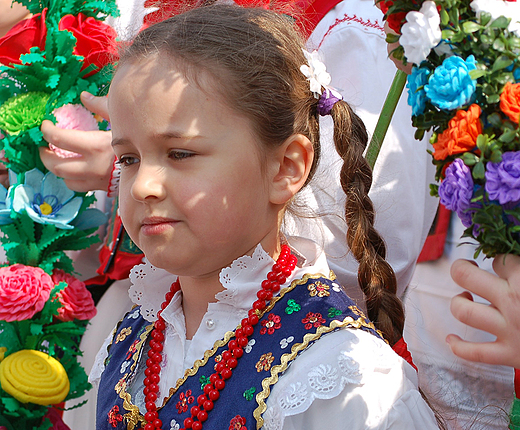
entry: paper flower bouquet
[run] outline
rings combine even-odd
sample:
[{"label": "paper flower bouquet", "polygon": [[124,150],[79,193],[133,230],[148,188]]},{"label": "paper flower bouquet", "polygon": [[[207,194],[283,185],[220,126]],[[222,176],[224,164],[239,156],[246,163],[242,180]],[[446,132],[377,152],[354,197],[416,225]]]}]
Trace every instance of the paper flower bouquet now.
[{"label": "paper flower bouquet", "polygon": [[408,79],[408,102],[412,108],[412,122],[416,129],[416,137],[421,139],[426,131],[432,131],[432,162],[437,166],[436,179],[441,182],[432,186],[432,191],[448,209],[455,211],[466,228],[463,236],[475,238],[479,244],[476,255],[482,252],[490,258],[502,252],[520,255],[520,133],[518,128],[520,113],[520,2],[501,0],[383,0],[378,3],[384,13],[387,24],[397,35],[387,35],[387,42],[399,42],[399,47],[392,53],[395,57],[414,65]]},{"label": "paper flower bouquet", "polygon": [[[19,0],[33,15],[14,26],[0,41],[0,140],[1,160],[9,170],[8,189],[0,185],[0,230],[7,261],[0,266],[0,430],[39,430],[67,428],[60,418],[60,405],[66,400],[79,397],[90,388],[85,372],[78,362],[80,340],[89,319],[95,315],[94,302],[84,283],[76,278],[72,260],[64,251],[85,249],[100,239],[94,234],[99,225],[105,222],[105,214],[91,206],[95,199],[93,195],[75,192],[67,188],[64,181],[46,169],[39,158],[39,147],[48,145],[39,129],[44,118],[53,121],[61,128],[106,129],[106,121],[100,121],[80,105],[79,94],[85,90],[97,95],[106,92],[110,81],[116,33],[103,22],[106,17],[118,13],[114,1],[77,0]],[[61,157],[77,157],[81,155],[54,148]]]}]

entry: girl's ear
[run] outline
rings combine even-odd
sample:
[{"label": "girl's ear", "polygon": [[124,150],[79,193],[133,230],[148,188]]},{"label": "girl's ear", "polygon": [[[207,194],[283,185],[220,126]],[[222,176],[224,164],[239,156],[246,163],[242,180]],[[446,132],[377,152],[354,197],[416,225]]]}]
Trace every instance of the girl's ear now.
[{"label": "girl's ear", "polygon": [[280,147],[275,150],[276,155],[273,161],[274,174],[272,178],[270,201],[273,204],[285,204],[303,187],[308,177],[314,158],[314,149],[312,144],[308,138],[301,134],[294,134],[287,139]]}]

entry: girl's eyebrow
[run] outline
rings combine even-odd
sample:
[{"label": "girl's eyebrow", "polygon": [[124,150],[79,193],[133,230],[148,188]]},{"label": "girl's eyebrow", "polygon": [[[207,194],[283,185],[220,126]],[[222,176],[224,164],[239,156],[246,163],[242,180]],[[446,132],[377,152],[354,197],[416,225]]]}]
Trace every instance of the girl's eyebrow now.
[{"label": "girl's eyebrow", "polygon": [[[170,131],[162,133],[154,133],[152,137],[156,140],[182,139],[189,139],[202,138],[203,136],[199,134],[195,133],[185,133],[173,131]],[[122,138],[114,138],[111,143],[112,147],[123,145],[129,143],[128,139]]]}]

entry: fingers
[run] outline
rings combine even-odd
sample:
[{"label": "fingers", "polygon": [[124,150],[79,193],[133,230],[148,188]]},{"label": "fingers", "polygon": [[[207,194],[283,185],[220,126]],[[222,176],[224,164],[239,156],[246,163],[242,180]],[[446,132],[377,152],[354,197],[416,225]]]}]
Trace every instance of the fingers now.
[{"label": "fingers", "polygon": [[493,268],[495,272],[500,278],[504,279],[508,279],[515,275],[520,277],[520,257],[510,254],[505,256],[503,255],[499,255],[494,259],[493,264]]},{"label": "fingers", "polygon": [[474,293],[496,305],[501,293],[501,288],[505,287],[505,282],[494,275],[486,271],[481,269],[472,262],[465,260],[456,260],[451,267],[451,276],[456,283],[463,288]]},{"label": "fingers", "polygon": [[477,329],[486,331],[497,336],[498,336],[507,331],[507,323],[505,319],[498,309],[484,304],[474,302],[470,294],[466,292],[452,298],[450,306],[450,309],[454,317],[463,323]]},{"label": "fingers", "polygon": [[491,364],[503,364],[504,354],[503,347],[496,342],[478,343],[462,340],[459,336],[452,334],[447,336],[446,341],[455,355],[466,360]]},{"label": "fingers", "polygon": [[107,97],[97,97],[85,91],[80,94],[83,105],[92,112],[101,116],[105,119],[109,120],[108,110],[108,106]]}]

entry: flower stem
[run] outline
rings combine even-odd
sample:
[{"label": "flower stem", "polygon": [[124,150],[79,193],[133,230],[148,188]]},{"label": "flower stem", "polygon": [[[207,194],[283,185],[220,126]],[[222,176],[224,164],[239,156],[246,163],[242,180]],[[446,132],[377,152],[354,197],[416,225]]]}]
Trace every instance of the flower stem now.
[{"label": "flower stem", "polygon": [[391,120],[405,85],[407,77],[406,73],[400,70],[397,70],[392,83],[381,112],[370,142],[366,152],[365,158],[372,169],[373,169]]}]

